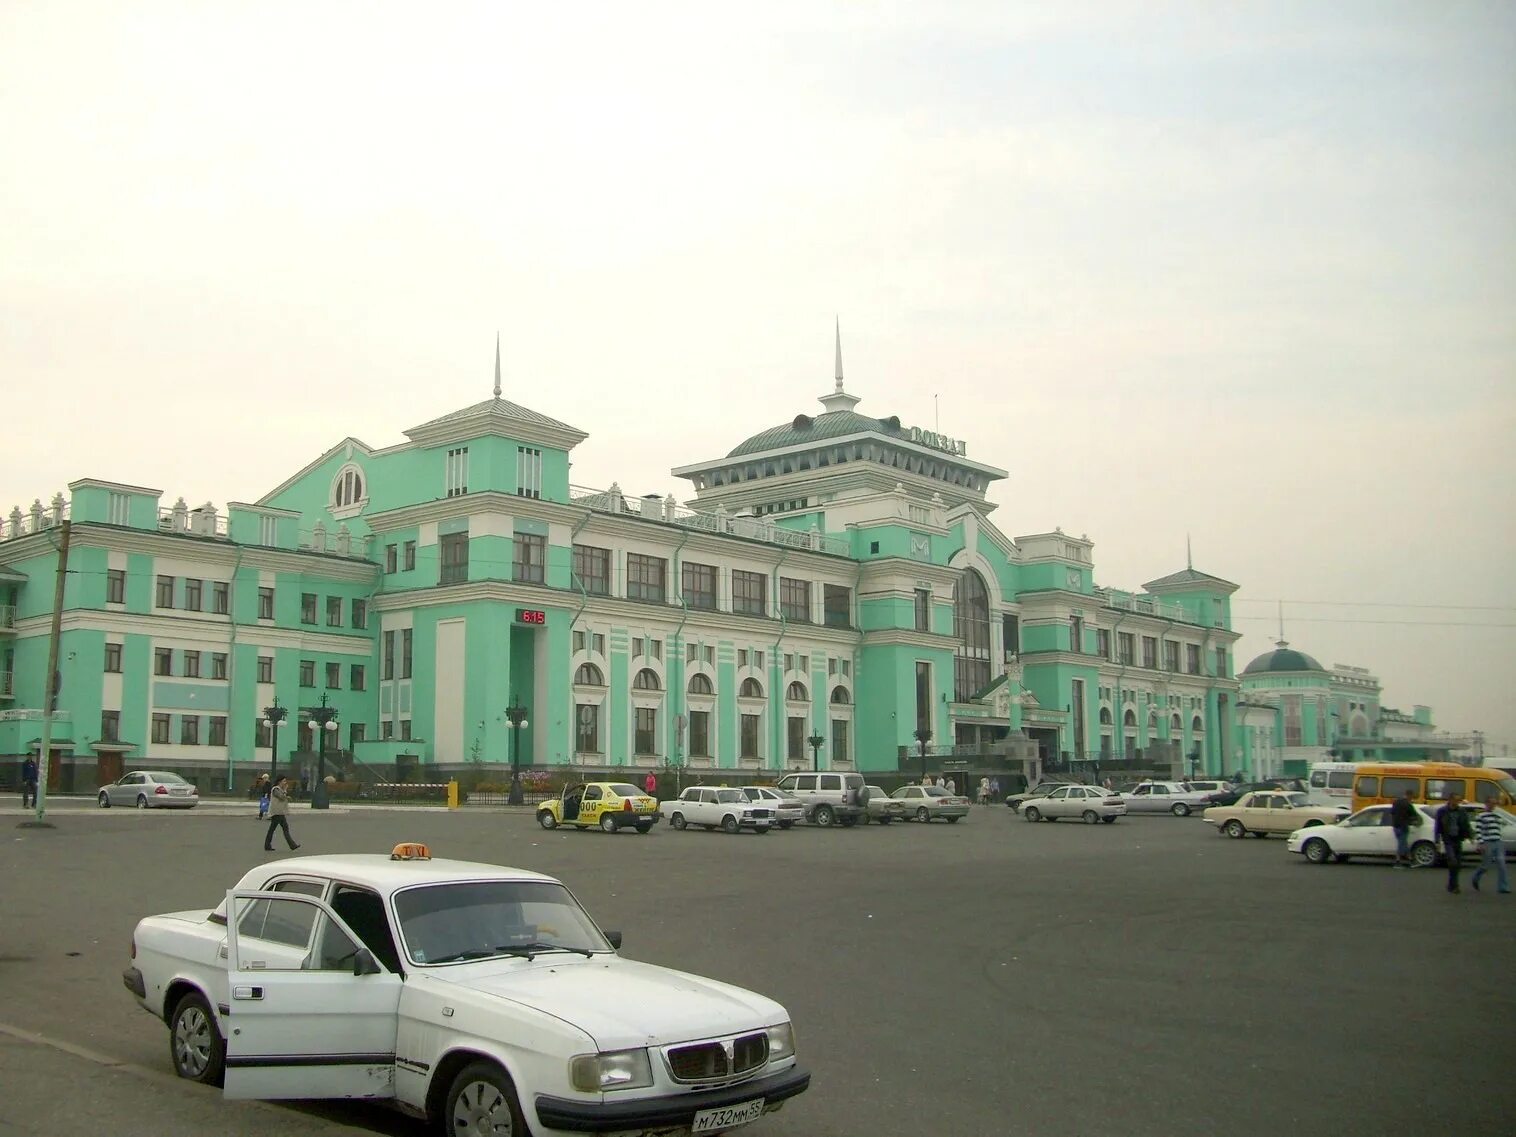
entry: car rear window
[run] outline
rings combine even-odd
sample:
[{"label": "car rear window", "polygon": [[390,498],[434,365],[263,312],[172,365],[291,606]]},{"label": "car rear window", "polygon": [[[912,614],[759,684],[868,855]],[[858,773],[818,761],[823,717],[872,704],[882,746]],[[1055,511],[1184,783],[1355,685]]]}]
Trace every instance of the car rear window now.
[{"label": "car rear window", "polygon": [[615,783],[608,786],[609,791],[620,797],[628,797],[641,796],[642,791],[630,784],[626,783]]}]

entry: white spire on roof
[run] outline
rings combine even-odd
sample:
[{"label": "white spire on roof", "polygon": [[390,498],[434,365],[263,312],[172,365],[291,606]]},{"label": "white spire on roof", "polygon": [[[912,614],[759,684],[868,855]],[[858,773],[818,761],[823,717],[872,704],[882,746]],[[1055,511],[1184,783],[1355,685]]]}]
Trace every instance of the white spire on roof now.
[{"label": "white spire on roof", "polygon": [[497,338],[495,362],[493,395],[498,400],[502,394],[501,371],[500,338],[497,330]]},{"label": "white spire on roof", "polygon": [[820,401],[828,412],[852,409],[861,399],[845,392],[840,336],[840,316],[835,318],[835,384],[833,392],[825,396],[821,397]]}]

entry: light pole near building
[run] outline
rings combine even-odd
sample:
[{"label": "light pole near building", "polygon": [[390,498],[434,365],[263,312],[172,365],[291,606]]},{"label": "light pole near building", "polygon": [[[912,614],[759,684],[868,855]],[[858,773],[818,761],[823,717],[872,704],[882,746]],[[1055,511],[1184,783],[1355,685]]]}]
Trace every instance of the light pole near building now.
[{"label": "light pole near building", "polygon": [[280,724],[287,718],[289,708],[281,707],[276,695],[271,706],[264,708],[262,723],[271,730],[269,783],[271,787],[277,780],[278,745],[278,733]]},{"label": "light pole near building", "polygon": [[511,756],[512,774],[508,798],[508,805],[523,805],[524,797],[520,779],[520,769],[519,738],[521,730],[528,726],[528,710],[513,698],[512,704],[506,708],[505,714],[511,728],[512,738]]},{"label": "light pole near building", "polygon": [[337,709],[328,706],[328,695],[322,694],[320,706],[309,709],[309,728],[317,735],[318,759],[317,776],[312,791],[311,808],[324,810],[329,808],[329,794],[326,786],[324,760],[327,734],[335,732],[338,728],[337,720],[339,716]]},{"label": "light pole near building", "polygon": [[932,736],[932,731],[924,727],[916,729],[914,736],[918,744],[921,769],[921,784],[925,785],[927,776],[926,747]]},{"label": "light pole near building", "polygon": [[826,741],[825,737],[816,729],[806,740],[813,750],[813,770],[819,771],[819,749]]}]

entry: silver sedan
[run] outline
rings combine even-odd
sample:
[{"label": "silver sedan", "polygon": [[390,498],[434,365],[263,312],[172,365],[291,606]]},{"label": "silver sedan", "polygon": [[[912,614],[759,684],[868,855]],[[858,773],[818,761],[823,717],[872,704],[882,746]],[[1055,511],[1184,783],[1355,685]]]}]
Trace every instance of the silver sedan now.
[{"label": "silver sedan", "polygon": [[768,787],[744,786],[741,790],[749,800],[766,805],[774,810],[775,817],[779,828],[787,830],[804,818],[804,806],[802,802]]},{"label": "silver sedan", "polygon": [[969,798],[950,793],[946,788],[935,786],[905,785],[896,789],[890,796],[904,806],[906,818],[924,822],[942,818],[952,823],[969,814],[971,803]]},{"label": "silver sedan", "polygon": [[1123,797],[1094,786],[1070,785],[1060,787],[1044,796],[1024,802],[1020,812],[1027,821],[1034,822],[1042,820],[1055,821],[1061,818],[1079,818],[1090,824],[1098,822],[1111,823],[1127,812]]},{"label": "silver sedan", "polygon": [[102,787],[99,791],[97,800],[100,808],[109,808],[114,805],[134,805],[137,809],[158,808],[192,808],[199,803],[198,791],[195,786],[176,773],[163,771],[136,771],[127,774],[118,781]]}]

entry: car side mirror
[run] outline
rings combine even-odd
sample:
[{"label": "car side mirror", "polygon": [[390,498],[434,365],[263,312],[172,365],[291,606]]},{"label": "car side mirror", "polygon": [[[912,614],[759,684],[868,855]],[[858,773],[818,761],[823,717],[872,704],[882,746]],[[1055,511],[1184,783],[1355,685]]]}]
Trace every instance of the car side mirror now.
[{"label": "car side mirror", "polygon": [[620,951],[622,944],[622,933],[619,931],[607,931],[603,933],[614,949]]},{"label": "car side mirror", "polygon": [[381,973],[382,969],[370,950],[366,948],[359,948],[354,955],[353,964],[353,975],[362,976]]}]

